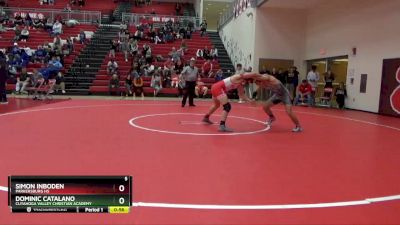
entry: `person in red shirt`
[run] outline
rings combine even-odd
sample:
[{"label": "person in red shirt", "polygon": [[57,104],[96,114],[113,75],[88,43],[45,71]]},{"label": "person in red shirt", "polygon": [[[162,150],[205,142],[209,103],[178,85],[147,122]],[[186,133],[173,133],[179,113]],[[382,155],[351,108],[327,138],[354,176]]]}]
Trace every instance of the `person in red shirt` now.
[{"label": "person in red shirt", "polygon": [[299,101],[299,100],[303,103],[308,103],[306,104],[311,105],[312,103],[311,92],[312,94],[312,87],[310,83],[305,79],[303,79],[301,84],[298,87],[298,95],[295,99],[295,103],[293,104],[297,105]]},{"label": "person in red shirt", "polygon": [[208,60],[204,63],[202,67],[203,77],[207,78],[212,77],[213,73],[212,74],[213,66],[213,65],[210,59],[206,59]]}]

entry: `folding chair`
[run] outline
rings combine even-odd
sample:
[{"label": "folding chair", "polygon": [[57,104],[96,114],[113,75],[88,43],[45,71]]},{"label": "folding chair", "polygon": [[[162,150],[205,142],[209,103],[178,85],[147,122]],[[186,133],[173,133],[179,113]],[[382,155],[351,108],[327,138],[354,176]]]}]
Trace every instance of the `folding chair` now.
[{"label": "folding chair", "polygon": [[327,107],[331,107],[331,102],[333,94],[333,88],[327,87],[329,88],[324,88],[323,91],[323,96],[322,96],[318,99],[320,100],[319,102],[319,106]]}]

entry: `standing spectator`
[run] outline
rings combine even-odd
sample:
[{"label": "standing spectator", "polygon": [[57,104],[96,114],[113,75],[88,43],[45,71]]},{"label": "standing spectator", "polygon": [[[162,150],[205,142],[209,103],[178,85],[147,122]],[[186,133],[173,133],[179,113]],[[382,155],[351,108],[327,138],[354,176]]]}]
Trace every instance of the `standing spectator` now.
[{"label": "standing spectator", "polygon": [[115,60],[114,58],[111,58],[109,62],[107,64],[107,71],[109,75],[112,74],[117,73],[118,71],[118,64]]},{"label": "standing spectator", "polygon": [[176,15],[179,16],[180,14],[180,12],[182,8],[180,3],[176,3],[175,7]]},{"label": "standing spectator", "polygon": [[6,83],[8,75],[7,64],[5,60],[4,59],[0,59],[0,104],[8,104],[8,102],[6,94]]},{"label": "standing spectator", "polygon": [[[324,78],[325,84],[324,89],[327,88],[329,89],[330,87],[332,90],[333,86],[333,82],[335,79],[335,75],[330,71],[332,70],[328,70],[328,71],[324,73]],[[332,91],[324,91],[324,97],[331,97]]]},{"label": "standing spectator", "polygon": [[79,40],[81,44],[84,44],[86,41],[86,36],[85,32],[81,29],[79,35]]},{"label": "standing spectator", "polygon": [[80,8],[81,6],[81,8],[85,6],[85,0],[78,0],[78,4]]},{"label": "standing spectator", "polygon": [[189,97],[189,106],[195,106],[195,105],[193,101],[195,94],[195,89],[196,83],[198,76],[198,69],[199,68],[195,67],[195,62],[196,62],[194,58],[190,58],[190,65],[185,67],[182,72],[183,77],[185,81],[185,87],[186,91],[184,93],[182,101],[182,107],[185,107],[186,103],[187,97]]},{"label": "standing spectator", "polygon": [[62,41],[59,35],[55,35],[57,36],[53,39],[53,48],[57,53],[57,51],[61,51],[62,47]]},{"label": "standing spectator", "polygon": [[200,34],[202,38],[205,34],[206,36],[207,30],[207,24],[206,20],[202,20],[204,21],[200,24],[201,29],[200,27],[201,34]]},{"label": "standing spectator", "polygon": [[214,46],[213,46],[210,52],[211,56],[211,57],[215,62],[218,58],[218,49]]},{"label": "standing spectator", "polygon": [[135,99],[136,95],[141,95],[143,101],[144,97],[144,95],[143,88],[144,82],[141,76],[137,75],[136,75],[134,79],[134,84],[133,82],[134,87],[133,90],[134,88],[133,96]]},{"label": "standing spectator", "polygon": [[345,103],[345,99],[347,96],[347,92],[345,86],[343,82],[340,82],[339,86],[336,90],[335,92],[336,100],[337,103],[339,108],[342,109],[344,109]]},{"label": "standing spectator", "polygon": [[54,88],[55,91],[61,90],[62,94],[65,94],[66,93],[65,88],[65,80],[64,75],[60,72],[58,72],[58,73],[55,79],[56,79],[56,82]]},{"label": "standing spectator", "polygon": [[21,37],[21,32],[22,32],[19,26],[17,25],[14,29],[15,36],[14,39],[15,42],[20,41]]},{"label": "standing spectator", "polygon": [[115,73],[114,73],[111,78],[109,84],[109,93],[111,96],[114,91],[117,95],[118,96],[120,95],[119,92],[120,81],[118,75]]},{"label": "standing spectator", "polygon": [[109,57],[115,58],[115,54],[118,47],[118,43],[117,40],[111,40],[110,42],[110,46]]},{"label": "standing spectator", "polygon": [[126,78],[125,80],[126,96],[127,97],[129,96],[127,95],[132,95],[132,86],[133,80],[131,74],[129,73]]},{"label": "standing spectator", "polygon": [[295,67],[291,66],[293,67],[290,67],[286,75],[285,75],[287,79],[286,87],[289,91],[292,100],[293,99],[294,99],[295,94],[298,80],[298,73],[295,69]]},{"label": "standing spectator", "polygon": [[318,87],[318,82],[320,78],[320,76],[318,72],[316,71],[317,67],[318,66],[312,65],[311,70],[308,72],[307,77],[308,82],[309,82],[313,89],[311,95],[313,104],[315,101],[315,93],[319,92],[318,91],[317,89]]},{"label": "standing spectator", "polygon": [[312,85],[305,79],[303,79],[301,84],[298,87],[298,94],[296,98],[295,99],[294,105],[297,105],[299,102],[300,99],[302,103],[308,102],[307,103],[308,105],[312,105],[312,100],[311,96],[312,92]]},{"label": "standing spectator", "polygon": [[213,65],[210,59],[207,59],[206,63],[205,61],[202,67],[202,71],[203,77],[208,78],[212,77],[213,75]]},{"label": "standing spectator", "polygon": [[127,37],[125,40],[124,38],[120,45],[120,49],[122,53],[123,52],[124,54],[125,62],[128,62],[128,58],[129,44]]}]

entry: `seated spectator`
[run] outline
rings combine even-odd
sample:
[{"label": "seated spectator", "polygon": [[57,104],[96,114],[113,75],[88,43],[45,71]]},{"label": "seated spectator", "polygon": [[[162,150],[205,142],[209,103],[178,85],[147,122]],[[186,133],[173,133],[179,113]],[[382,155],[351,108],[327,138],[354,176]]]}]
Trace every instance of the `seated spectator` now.
[{"label": "seated spectator", "polygon": [[147,44],[146,51],[144,53],[146,63],[151,64],[153,60],[152,51],[151,47],[148,45]]},{"label": "seated spectator", "polygon": [[63,55],[70,55],[74,50],[74,45],[71,37],[69,38],[67,38],[66,41],[67,41],[65,45],[63,45]]},{"label": "seated spectator", "polygon": [[162,87],[162,79],[160,73],[158,69],[157,68],[153,75],[151,81],[151,85],[150,85],[153,89],[154,87],[154,96],[157,96],[160,91],[161,91]]},{"label": "seated spectator", "polygon": [[110,74],[114,74],[118,72],[118,64],[115,60],[114,58],[111,58],[109,62],[107,64],[107,72],[110,76]]},{"label": "seated spectator", "polygon": [[179,37],[183,39],[187,38],[186,37],[186,29],[183,27],[181,27],[178,32],[179,33]]},{"label": "seated spectator", "polygon": [[182,39],[180,47],[181,48],[177,51],[179,52],[180,51],[182,56],[184,56],[184,55],[188,50],[188,48],[186,40]]},{"label": "seated spectator", "polygon": [[47,67],[45,68],[40,69],[39,71],[46,80],[47,80],[54,75],[56,75],[61,70],[63,66],[60,61],[60,58],[54,56],[53,55],[52,60],[49,61]]},{"label": "seated spectator", "polygon": [[180,61],[180,56],[179,52],[177,52],[175,47],[172,47],[172,50],[169,54],[169,55],[174,62],[178,61],[179,59]]},{"label": "seated spectator", "polygon": [[112,95],[114,91],[118,97],[121,94],[119,93],[120,81],[118,75],[115,73],[114,73],[111,78],[109,82],[109,94]]},{"label": "seated spectator", "polygon": [[132,39],[130,39],[129,44],[129,48],[130,54],[134,57],[136,56],[138,52],[138,48],[139,48],[136,40]]},{"label": "seated spectator", "polygon": [[82,8],[83,7],[85,6],[85,0],[78,0],[78,6]]},{"label": "seated spectator", "polygon": [[198,49],[196,52],[196,58],[203,58],[203,50],[202,49]]},{"label": "seated spectator", "polygon": [[131,73],[128,73],[127,77],[125,79],[126,96],[127,97],[129,96],[127,95],[132,95],[132,89],[133,79]]},{"label": "seated spectator", "polygon": [[201,97],[203,98],[207,95],[208,89],[208,88],[205,84],[201,79],[200,77],[199,77],[196,83],[195,89],[195,93],[197,97]]},{"label": "seated spectator", "polygon": [[202,67],[202,76],[205,77],[212,77],[213,75],[213,71],[212,73],[213,67],[213,65],[210,59],[209,59],[205,62],[204,63]]},{"label": "seated spectator", "polygon": [[174,71],[176,74],[180,74],[182,71],[184,67],[184,66],[181,60],[177,60],[179,61],[176,61],[174,67]]},{"label": "seated spectator", "polygon": [[54,36],[62,34],[62,25],[57,19],[56,22],[53,24],[52,29],[52,33]]},{"label": "seated spectator", "polygon": [[207,60],[207,59],[211,59],[211,55],[210,51],[206,45],[205,48],[203,50],[203,58]]},{"label": "seated spectator", "polygon": [[185,90],[186,86],[186,82],[184,77],[181,73],[178,77],[178,97],[184,96],[183,95],[183,94]]},{"label": "seated spectator", "polygon": [[86,41],[86,36],[85,32],[81,29],[79,35],[79,40],[81,44],[84,44]]},{"label": "seated spectator", "polygon": [[312,103],[311,92],[312,94],[312,87],[310,83],[305,79],[304,79],[300,85],[298,87],[298,95],[295,99],[294,105],[295,104],[296,106],[299,102],[299,100],[303,102],[301,103],[305,103],[305,102],[309,105],[313,104]]},{"label": "seated spectator", "polygon": [[143,88],[144,82],[141,76],[139,75],[137,75],[134,77],[133,90],[134,88],[133,95],[135,99],[136,95],[141,95],[143,101],[144,97],[144,93]]},{"label": "seated spectator", "polygon": [[347,93],[345,85],[342,81],[341,83],[340,81],[339,86],[335,91],[336,101],[338,105],[339,109],[344,109],[345,107],[345,98],[347,97]]},{"label": "seated spectator", "polygon": [[23,23],[23,19],[19,13],[17,13],[14,18],[14,24],[17,25],[22,25]]},{"label": "seated spectator", "polygon": [[27,73],[27,69],[26,68],[22,68],[21,73],[18,75],[17,76],[16,88],[15,90],[17,94],[26,93],[25,89],[28,85],[30,81],[28,80],[30,79]]},{"label": "seated spectator", "polygon": [[174,88],[178,88],[179,80],[179,75],[175,73],[173,73],[171,77],[171,87]]},{"label": "seated spectator", "polygon": [[71,12],[72,10],[71,6],[69,5],[71,4],[67,4],[65,8],[64,9],[65,12]]},{"label": "seated spectator", "polygon": [[24,21],[25,27],[26,25],[29,29],[32,25],[33,23],[33,21],[29,13],[27,13],[25,19],[24,17]]},{"label": "seated spectator", "polygon": [[7,29],[2,25],[4,24],[0,23],[0,33],[3,33],[7,31]]},{"label": "seated spectator", "polygon": [[35,18],[32,23],[33,28],[36,29],[44,28],[45,24],[44,24],[43,20],[39,19],[40,18]]},{"label": "seated spectator", "polygon": [[74,26],[79,25],[79,21],[75,19],[70,19],[65,22],[65,23],[67,27],[71,28],[72,27],[76,27]]},{"label": "seated spectator", "polygon": [[220,81],[224,79],[224,75],[222,69],[219,69],[216,73],[214,77],[214,78],[216,82]]},{"label": "seated spectator", "polygon": [[37,62],[44,63],[47,56],[47,52],[44,50],[42,46],[38,46],[38,48],[35,52],[34,61]]},{"label": "seated spectator", "polygon": [[64,94],[66,93],[65,88],[65,80],[64,75],[60,72],[58,72],[56,78],[55,77],[56,81],[55,86],[54,85],[54,89],[57,93],[60,89],[63,95]]},{"label": "seated spectator", "polygon": [[25,26],[22,30],[20,34],[20,41],[25,42],[28,40],[30,32],[29,34],[29,32],[28,28]]},{"label": "seated spectator", "polygon": [[218,59],[218,49],[215,47],[213,47],[210,52],[211,56],[211,57],[214,61]]},{"label": "seated spectator", "polygon": [[54,23],[52,22],[50,18],[47,18],[44,23],[44,29],[49,32],[51,33],[52,32]]},{"label": "seated spectator", "polygon": [[77,0],[70,0],[70,4],[74,6],[77,4]]}]

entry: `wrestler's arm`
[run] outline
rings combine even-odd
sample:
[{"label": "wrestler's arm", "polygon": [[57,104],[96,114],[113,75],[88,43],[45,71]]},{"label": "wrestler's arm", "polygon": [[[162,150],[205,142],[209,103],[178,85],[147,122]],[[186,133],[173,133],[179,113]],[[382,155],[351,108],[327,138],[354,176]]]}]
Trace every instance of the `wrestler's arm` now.
[{"label": "wrestler's arm", "polygon": [[240,99],[244,100],[245,101],[250,102],[253,100],[251,99],[247,96],[245,94],[244,87],[241,85],[240,84],[237,88],[238,94]]}]

